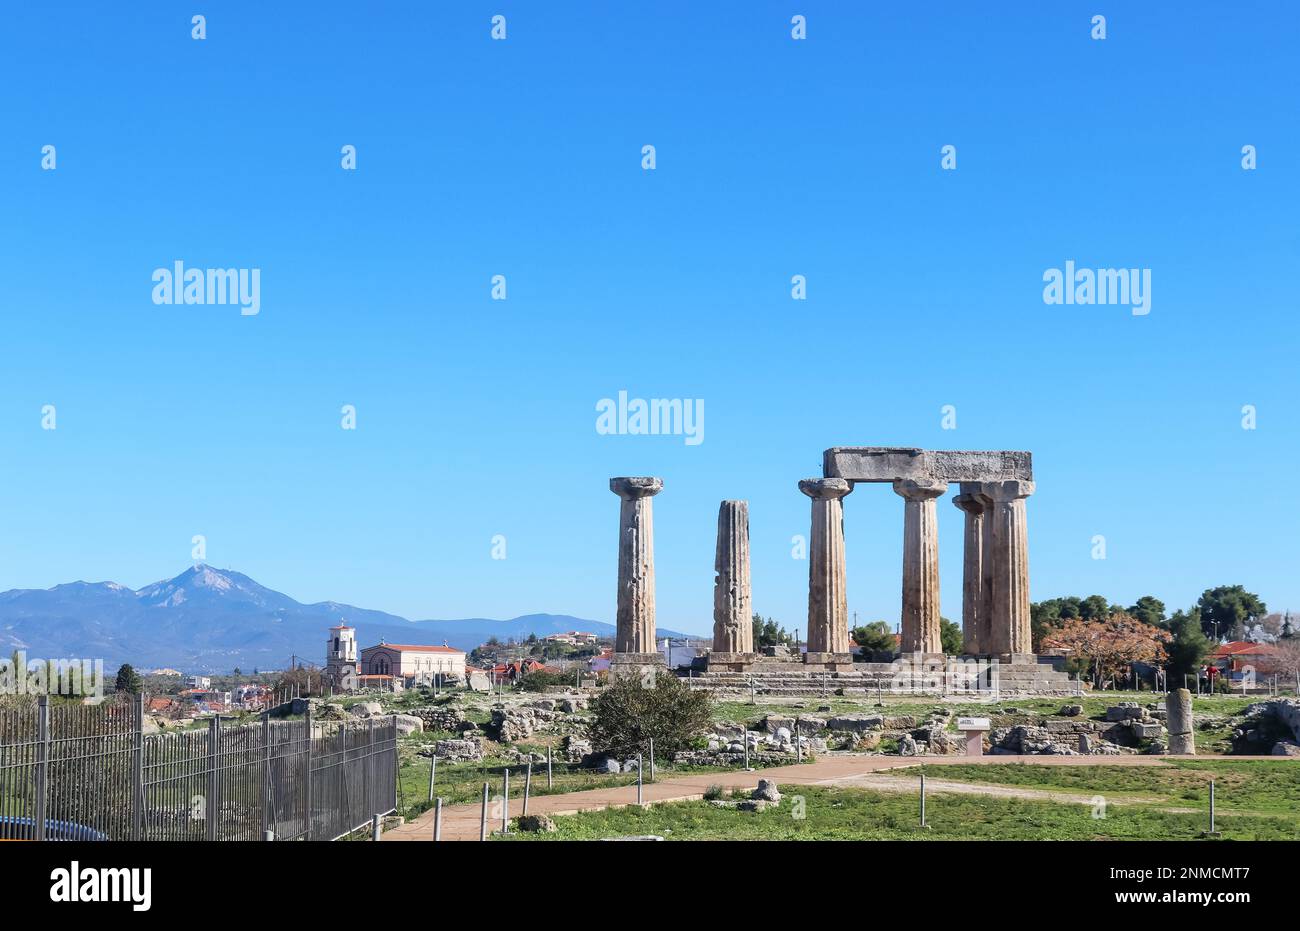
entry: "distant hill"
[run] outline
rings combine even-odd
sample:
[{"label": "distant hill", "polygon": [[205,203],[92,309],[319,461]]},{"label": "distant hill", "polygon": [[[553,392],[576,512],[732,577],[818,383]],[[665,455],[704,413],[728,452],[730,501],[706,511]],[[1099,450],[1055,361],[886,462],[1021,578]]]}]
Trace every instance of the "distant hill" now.
[{"label": "distant hill", "polygon": [[[469,650],[495,635],[500,641],[578,630],[613,637],[613,624],[565,615],[531,614],[505,620],[481,618],[413,621],[384,612],[333,602],[303,604],[240,573],[196,564],[175,577],[134,590],[112,582],[71,582],[48,589],[17,589],[0,593],[0,653],[25,650],[30,658],[102,657],[110,674],[123,661],[140,668],[170,666],[194,672],[285,668],[292,656],[323,664],[327,628],[342,621],[358,629],[359,644],[366,646],[379,642],[443,644]],[[682,636],[677,631],[661,630],[663,636]]]}]

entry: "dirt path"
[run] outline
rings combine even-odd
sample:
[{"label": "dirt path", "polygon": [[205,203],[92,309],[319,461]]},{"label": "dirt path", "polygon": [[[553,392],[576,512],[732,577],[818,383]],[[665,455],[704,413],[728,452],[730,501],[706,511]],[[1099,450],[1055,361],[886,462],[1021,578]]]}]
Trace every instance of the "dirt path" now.
[{"label": "dirt path", "polygon": [[[918,766],[1019,764],[1053,766],[1167,766],[1166,758],[1153,756],[1034,756],[999,755],[980,757],[827,756],[811,764],[776,767],[750,772],[739,771],[667,777],[643,787],[643,804],[700,799],[711,784],[733,789],[755,787],[759,778],[773,779],[780,785],[859,785],[854,781],[878,772]],[[636,786],[586,790],[563,794],[535,796],[530,801],[529,814],[561,815],[637,804]],[[481,804],[473,803],[443,807],[442,840],[476,840],[480,837]],[[384,833],[383,841],[433,840],[433,810],[408,823]],[[1063,793],[998,786],[978,787],[967,783],[947,782],[982,794],[1001,795],[1005,792],[1042,792],[1042,796],[1021,796],[1026,798],[1047,797],[1060,800]],[[522,814],[522,799],[514,796],[508,805],[510,818]],[[501,828],[501,812],[498,807],[495,818],[489,818],[488,834]],[[1276,757],[1199,757],[1195,759],[1267,759],[1276,762]],[[906,784],[907,776],[887,777]],[[917,780],[913,778],[908,791],[915,791]],[[938,781],[927,780],[928,789]]]}]

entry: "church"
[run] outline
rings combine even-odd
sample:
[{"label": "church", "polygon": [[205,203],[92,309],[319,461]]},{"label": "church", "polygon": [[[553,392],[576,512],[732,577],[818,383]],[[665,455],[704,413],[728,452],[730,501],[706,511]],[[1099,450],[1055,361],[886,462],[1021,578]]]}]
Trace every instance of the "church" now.
[{"label": "church", "polygon": [[448,646],[400,644],[390,644],[382,639],[379,644],[361,649],[358,659],[355,628],[341,624],[330,629],[327,644],[326,679],[336,690],[347,691],[370,689],[397,691],[407,688],[464,681],[466,670],[466,652]]}]

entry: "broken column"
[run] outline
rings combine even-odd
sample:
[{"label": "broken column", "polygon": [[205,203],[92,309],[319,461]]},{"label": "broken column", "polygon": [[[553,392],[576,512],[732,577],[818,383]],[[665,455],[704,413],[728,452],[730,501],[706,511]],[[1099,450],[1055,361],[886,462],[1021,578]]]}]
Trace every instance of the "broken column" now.
[{"label": "broken column", "polygon": [[615,655],[611,662],[611,672],[614,665],[633,666],[665,664],[663,656],[657,650],[655,630],[655,582],[654,575],[652,498],[663,489],[662,479],[654,477],[618,477],[610,479],[610,489],[621,498]]},{"label": "broken column", "polygon": [[991,632],[990,653],[1009,656],[1012,661],[1033,657],[1029,604],[1027,527],[1025,499],[1035,491],[1033,481],[1003,481],[983,483],[982,491],[993,503],[986,520],[985,533],[990,536]]},{"label": "broken column", "polygon": [[961,493],[954,497],[953,502],[965,515],[963,554],[962,619],[964,654],[978,655],[984,651],[981,635],[980,607],[983,600],[983,589],[984,515],[986,510],[984,500],[972,490],[979,487],[977,483],[961,483]]},{"label": "broken column", "polygon": [[812,516],[809,548],[808,651],[803,659],[807,663],[839,664],[852,662],[848,625],[842,498],[853,489],[848,481],[836,478],[800,480],[799,489],[812,500]]},{"label": "broken column", "polygon": [[753,660],[753,626],[750,572],[748,503],[741,500],[723,500],[719,508],[715,559],[714,620],[713,655],[720,661],[744,662],[745,657],[730,659],[736,654],[752,654],[747,658]]},{"label": "broken column", "polygon": [[893,481],[893,490],[905,499],[901,634],[901,653],[941,654],[938,543],[936,499],[947,490],[947,483],[942,481],[905,479]]},{"label": "broken column", "polygon": [[1195,755],[1195,747],[1192,710],[1192,694],[1187,688],[1171,690],[1166,697],[1168,744],[1168,753],[1174,755]]}]

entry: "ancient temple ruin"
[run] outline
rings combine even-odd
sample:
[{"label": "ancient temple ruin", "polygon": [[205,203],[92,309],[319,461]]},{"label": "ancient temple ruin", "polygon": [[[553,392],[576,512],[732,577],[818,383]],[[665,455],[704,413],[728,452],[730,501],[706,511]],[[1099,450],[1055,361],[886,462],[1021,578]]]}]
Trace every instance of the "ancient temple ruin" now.
[{"label": "ancient temple ruin", "polygon": [[[844,528],[845,499],[861,484],[888,484],[903,500],[900,660],[928,674],[943,670],[954,659],[944,655],[940,639],[938,499],[953,490],[953,504],[963,513],[962,658],[998,667],[1009,691],[1065,691],[1067,680],[1032,653],[1029,604],[1026,500],[1035,490],[1029,451],[958,451],[895,447],[833,447],[823,453],[823,477],[800,480],[797,488],[811,500],[807,634],[807,649],[798,657],[761,656],[753,647],[747,501],[722,501],[718,515],[715,572],[713,649],[701,665],[701,675],[719,677],[719,685],[729,676],[835,676],[838,687],[897,673],[897,664],[853,663],[849,626]],[[664,663],[655,649],[653,540],[651,498],[664,487],[660,478],[611,478],[610,487],[621,499],[616,653],[612,668]]]}]

